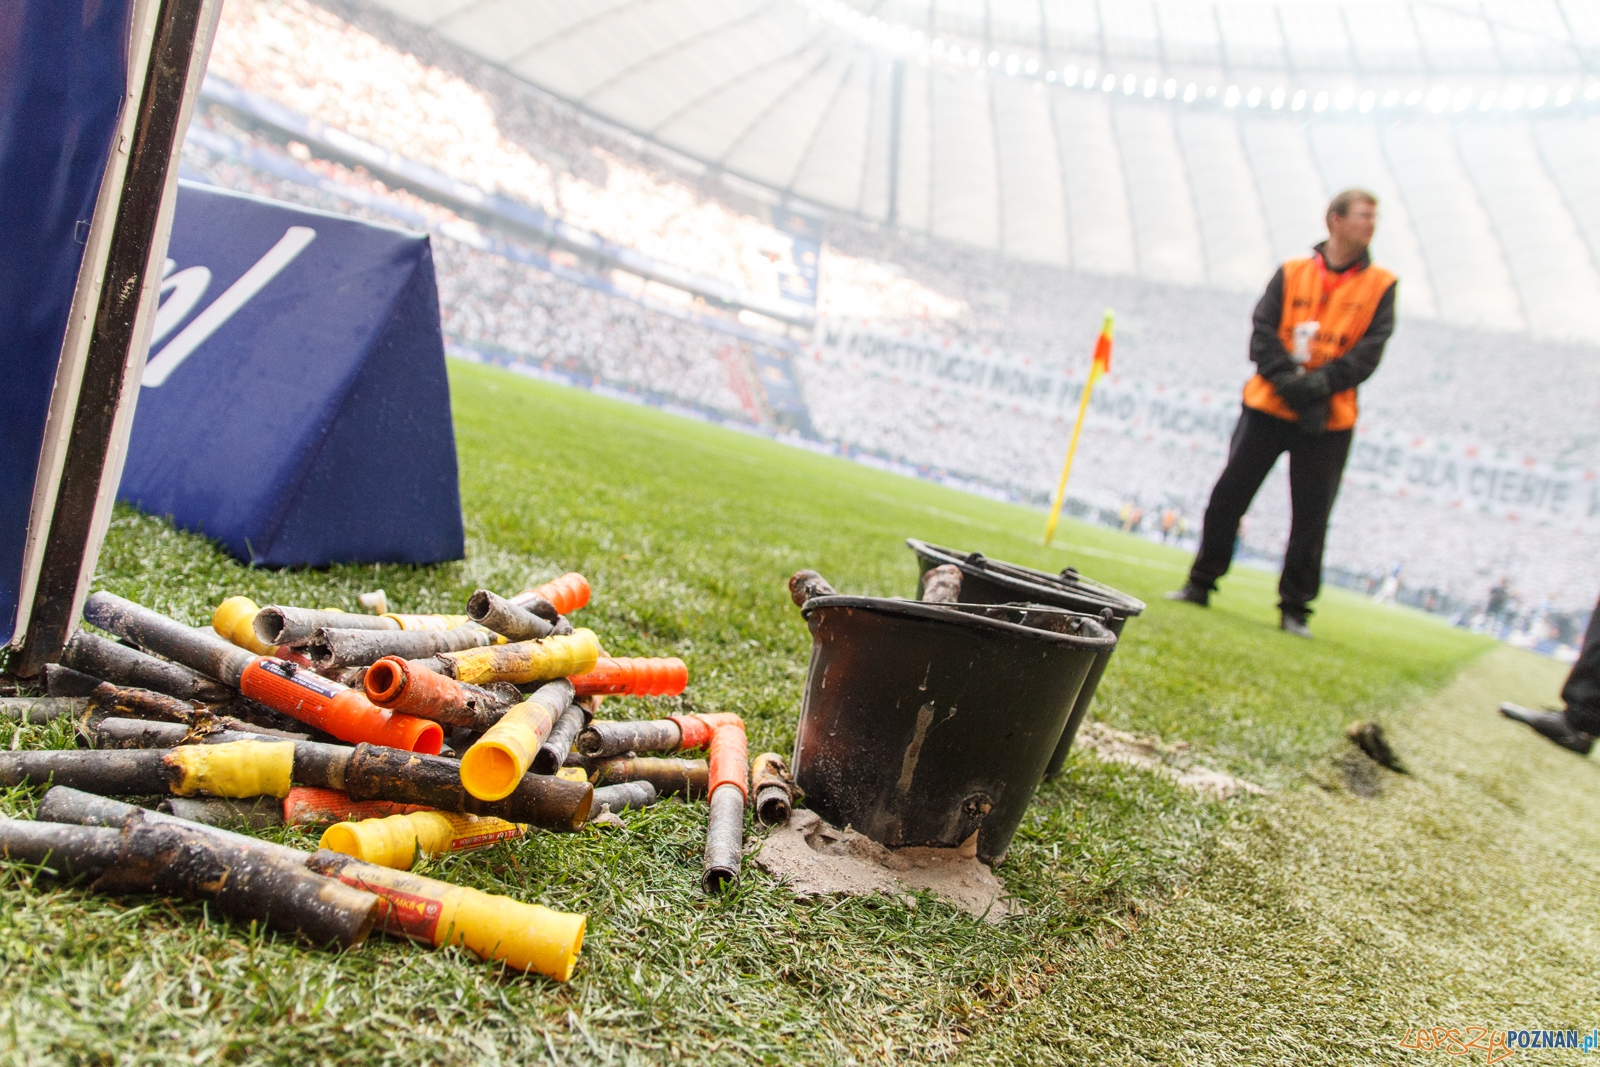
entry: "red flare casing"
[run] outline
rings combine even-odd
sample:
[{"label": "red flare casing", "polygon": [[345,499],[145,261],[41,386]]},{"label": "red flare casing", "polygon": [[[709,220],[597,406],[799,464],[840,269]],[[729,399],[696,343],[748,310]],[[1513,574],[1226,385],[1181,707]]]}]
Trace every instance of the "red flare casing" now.
[{"label": "red flare casing", "polygon": [[246,696],[351,744],[363,742],[427,754],[437,754],[442,746],[443,732],[438,723],[377,707],[361,692],[284,661],[261,656],[245,667],[239,682],[240,691]]},{"label": "red flare casing", "polygon": [[355,801],[344,791],[304,786],[293,786],[283,800],[284,823],[291,825],[316,825],[375,818],[433,810],[427,806],[380,800]]},{"label": "red flare casing", "polygon": [[[568,614],[584,607],[590,601],[591,589],[586,577],[578,573],[571,572],[528,591],[532,595],[540,597],[550,602],[560,614]],[[512,598],[513,602],[518,602],[522,597]]]},{"label": "red flare casing", "polygon": [[734,721],[716,725],[710,741],[708,795],[714,795],[720,785],[735,785],[748,800],[747,758],[747,741],[744,726],[737,715],[711,715],[704,718],[728,718]]},{"label": "red flare casing", "polygon": [[680,659],[674,658],[600,658],[592,672],[569,677],[577,695],[614,694],[645,696],[679,695],[686,687],[688,678],[687,665]]},{"label": "red flare casing", "polygon": [[[744,725],[739,715],[730,713],[668,715],[668,719],[678,725],[682,734],[682,739],[679,746],[680,750],[698,749],[711,744],[716,730],[724,726],[737,726],[743,736]],[[712,788],[715,789],[714,778]]]}]

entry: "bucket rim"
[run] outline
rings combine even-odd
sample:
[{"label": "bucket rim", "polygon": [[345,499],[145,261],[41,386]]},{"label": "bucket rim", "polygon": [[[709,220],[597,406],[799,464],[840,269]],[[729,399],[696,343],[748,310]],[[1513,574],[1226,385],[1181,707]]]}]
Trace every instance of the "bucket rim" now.
[{"label": "bucket rim", "polygon": [[[814,597],[807,601],[800,611],[808,623],[815,611],[833,608],[855,609],[876,613],[923,619],[1016,637],[1021,637],[1096,652],[1115,648],[1119,638],[1095,616],[1050,605],[1029,603],[1004,604],[934,603],[897,598],[885,598],[836,594]],[[1064,616],[1081,621],[1086,631],[1078,634],[1063,633],[991,617],[984,613],[1003,610],[1054,616]]]},{"label": "bucket rim", "polygon": [[1064,593],[1101,601],[1115,612],[1130,618],[1141,614],[1148,607],[1144,602],[1103,583],[1082,575],[1072,568],[1075,577],[1071,579],[1006,561],[990,558],[980,553],[964,553],[908,536],[905,540],[907,547],[920,556],[936,559],[942,564],[955,565],[965,574],[1003,580],[1024,587],[1032,586],[1045,593],[1056,595]]}]

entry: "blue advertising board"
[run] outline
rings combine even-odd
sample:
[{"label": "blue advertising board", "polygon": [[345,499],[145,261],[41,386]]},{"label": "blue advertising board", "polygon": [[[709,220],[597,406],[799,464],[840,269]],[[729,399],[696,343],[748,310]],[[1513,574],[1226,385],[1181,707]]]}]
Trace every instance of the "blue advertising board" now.
[{"label": "blue advertising board", "polygon": [[118,498],[211,538],[240,560],[265,566],[322,565],[337,562],[429,563],[463,556],[463,542],[455,448],[431,247],[427,236],[183,181],[179,189],[164,281]]},{"label": "blue advertising board", "polygon": [[132,0],[8,0],[0,6],[0,250],[0,433],[0,645],[10,641],[15,630],[32,502],[54,384],[88,232],[115,137],[126,86],[127,50]]}]

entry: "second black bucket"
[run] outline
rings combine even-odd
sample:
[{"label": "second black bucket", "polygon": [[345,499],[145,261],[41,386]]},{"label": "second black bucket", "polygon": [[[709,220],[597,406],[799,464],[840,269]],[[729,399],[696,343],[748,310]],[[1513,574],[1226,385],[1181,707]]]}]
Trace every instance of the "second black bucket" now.
[{"label": "second black bucket", "polygon": [[1115,645],[1116,637],[1096,619],[1052,608],[922,603],[904,600],[830,595],[808,599],[802,610],[814,638],[795,750],[794,771],[809,806],[835,825],[848,826],[886,846],[958,847],[976,831],[978,858],[989,864],[1002,859],[1043,774],[1052,749],[1097,658]]},{"label": "second black bucket", "polygon": [[[909,538],[906,543],[917,554],[921,575],[938,565],[955,565],[963,572],[959,602],[981,604],[1040,604],[1103,617],[1107,610],[1111,611],[1106,624],[1119,639],[1128,619],[1143,613],[1145,603],[1102,583],[1084,577],[1071,567],[1055,574],[991,559],[977,552],[965,553]],[[1060,771],[1112,656],[1115,647],[1104,649],[1094,664],[1048,761],[1045,778],[1054,778]],[[919,576],[917,595],[922,596],[922,582]]]}]

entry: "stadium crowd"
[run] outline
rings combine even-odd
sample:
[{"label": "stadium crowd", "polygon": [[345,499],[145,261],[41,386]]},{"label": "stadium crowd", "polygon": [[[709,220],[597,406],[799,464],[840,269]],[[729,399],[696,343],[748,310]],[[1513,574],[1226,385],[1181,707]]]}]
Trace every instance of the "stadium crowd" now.
[{"label": "stadium crowd", "polygon": [[457,178],[539,208],[574,225],[678,267],[769,297],[778,295],[779,262],[791,255],[791,239],[749,212],[729,207],[700,188],[702,167],[679,158],[675,167],[648,153],[644,142],[617,131],[603,139],[571,107],[533,92],[500,70],[461,54],[414,29],[362,8],[342,12],[379,31],[378,35],[305,0],[231,0],[225,7],[208,71],[376,144],[400,151]]},{"label": "stadium crowd", "polygon": [[[757,294],[773,294],[788,239],[766,221],[765,206],[708,175],[702,167],[598,122],[358,0],[229,0],[210,69],[226,79],[475,184],[514,197],[658,259]],[[1250,372],[1245,352],[1253,296],[1180,287],[1132,278],[1070,273],[834,217],[820,268],[818,315],[863,318],[878,328],[912,327],[1072,366],[1083,364],[1104,307],[1117,309],[1116,370],[1129,378],[1171,387],[1235,391]],[[731,414],[750,415],[748,343],[655,307],[435,236],[445,326],[454,338]],[[1587,468],[1600,468],[1600,351],[1403,319],[1380,372],[1361,392],[1365,422]],[[800,359],[801,383],[818,435],[881,456],[1006,488],[1027,500],[1048,499],[1070,426],[1063,422],[966,402],[906,384],[852,375],[825,363]],[[1594,536],[1546,530],[1346,485],[1330,531],[1328,560],[1353,574],[1380,574],[1402,559],[1407,586],[1465,600],[1501,572],[1565,607],[1584,607],[1592,596]],[[1090,425],[1071,492],[1109,515],[1131,501],[1148,512],[1174,510],[1196,526],[1222,454],[1135,438]],[[211,158],[207,177],[226,185],[356,214],[349,202]],[[1282,470],[1275,472],[1249,518],[1248,543],[1267,556],[1281,549],[1287,534],[1287,491]],[[329,161],[310,159],[319,174],[381,193],[443,224],[449,210]]]},{"label": "stadium crowd", "polygon": [[[748,341],[620,296],[479,249],[435,232],[432,240],[444,331],[455,341],[510,353],[539,366],[754,421],[762,419]],[[328,183],[322,189],[284,179],[205,149],[191,138],[184,148],[184,171],[221,187],[393,225],[394,216],[327,191],[341,187],[381,197],[442,227],[457,220],[453,212],[331,161],[307,158],[299,162]],[[277,151],[275,144],[205,114],[195,121],[263,152]]]}]

